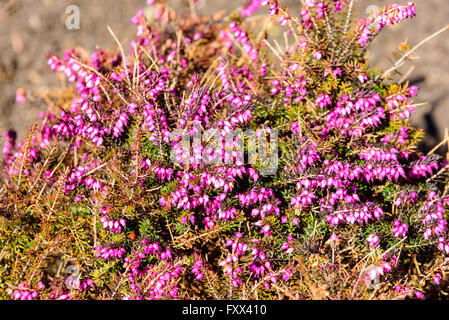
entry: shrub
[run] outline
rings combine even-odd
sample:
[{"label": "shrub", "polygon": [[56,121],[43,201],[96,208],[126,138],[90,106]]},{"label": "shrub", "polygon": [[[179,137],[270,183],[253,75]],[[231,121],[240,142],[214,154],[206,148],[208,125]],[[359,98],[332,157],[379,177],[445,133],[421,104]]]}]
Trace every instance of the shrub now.
[{"label": "shrub", "polygon": [[[415,15],[414,4],[392,5],[367,18],[355,21],[352,16],[353,1],[306,0],[297,18],[275,0],[253,1],[239,13],[226,17],[178,16],[170,7],[155,4],[157,19],[150,24],[141,10],[131,20],[138,32],[126,55],[121,45],[116,53],[98,49],[89,58],[81,50],[69,50],[61,57],[51,54],[48,61],[52,70],[63,73],[73,85],[45,96],[49,110],[41,114],[42,120],[31,127],[23,142],[16,145],[14,131],[5,133],[3,180],[1,188],[1,298],[28,299],[365,299],[440,297],[443,293],[449,243],[447,231],[447,162],[437,156],[420,154],[416,146],[423,134],[407,122],[415,105],[412,100],[419,88],[394,82],[397,65],[385,73],[367,68],[366,46],[383,28]],[[274,22],[283,30],[284,48],[267,31]],[[261,6],[268,7],[270,17],[251,16]],[[406,44],[397,51],[406,59],[413,50]],[[262,152],[254,152],[255,142]]]}]

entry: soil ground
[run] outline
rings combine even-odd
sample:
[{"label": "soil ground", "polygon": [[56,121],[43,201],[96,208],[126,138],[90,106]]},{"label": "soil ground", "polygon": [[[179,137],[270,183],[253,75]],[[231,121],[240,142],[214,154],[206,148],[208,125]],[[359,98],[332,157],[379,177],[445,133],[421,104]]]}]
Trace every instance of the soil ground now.
[{"label": "soil ground", "polygon": [[[0,132],[13,128],[18,132],[19,139],[23,138],[25,130],[38,116],[45,106],[28,103],[22,105],[15,102],[15,90],[20,87],[35,90],[47,90],[61,85],[55,75],[47,66],[46,54],[50,51],[59,54],[73,47],[81,47],[90,52],[97,47],[107,48],[115,45],[113,39],[107,29],[108,24],[121,41],[125,42],[133,37],[135,29],[128,21],[139,8],[146,8],[146,0],[0,0]],[[423,151],[429,150],[444,138],[444,129],[449,127],[449,31],[426,43],[415,54],[421,58],[409,64],[401,70],[406,73],[413,64],[414,68],[408,79],[421,88],[416,102],[428,102],[426,106],[419,107],[412,119],[413,124],[424,129],[427,134],[422,146]],[[393,61],[392,52],[400,42],[407,38],[413,46],[445,25],[449,23],[449,0],[415,0],[417,11],[417,18],[392,27],[382,33],[371,46],[369,56],[371,66],[387,69]],[[199,0],[198,12],[211,12],[222,10],[229,12],[245,4],[247,0]],[[70,5],[77,5],[80,10],[81,25],[79,30],[67,30],[65,23],[67,17],[66,8]],[[356,6],[359,16],[364,15],[368,7],[374,6],[380,7],[394,0],[359,0]],[[168,0],[174,7],[188,9],[184,0]],[[288,4],[299,3],[299,0],[282,1]],[[439,154],[445,154],[447,147],[439,149]]]}]

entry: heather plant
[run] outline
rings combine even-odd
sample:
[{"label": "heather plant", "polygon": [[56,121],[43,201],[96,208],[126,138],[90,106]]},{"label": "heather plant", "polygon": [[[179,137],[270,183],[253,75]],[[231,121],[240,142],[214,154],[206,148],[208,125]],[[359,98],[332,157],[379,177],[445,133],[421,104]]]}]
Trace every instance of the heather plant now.
[{"label": "heather plant", "polygon": [[[49,107],[19,144],[13,131],[5,133],[0,208],[0,294],[3,299],[369,299],[440,298],[445,297],[449,244],[446,218],[449,204],[447,161],[435,155],[422,155],[416,147],[424,133],[412,127],[408,120],[417,105],[412,101],[419,88],[395,80],[399,69],[416,49],[405,43],[396,51],[397,62],[386,72],[368,68],[365,54],[369,44],[383,28],[416,16],[414,4],[391,5],[361,20],[353,18],[353,0],[303,0],[301,12],[294,14],[275,0],[255,0],[230,16],[179,16],[169,6],[149,1],[157,15],[150,22],[140,10],[131,20],[138,30],[127,51],[117,40],[118,50],[98,50],[89,56],[82,50],[69,50],[61,56],[49,54],[49,68],[65,76],[69,86],[42,96],[20,93],[22,103],[26,96]],[[269,35],[273,25],[282,30],[281,38]],[[269,15],[253,15],[263,6]]]}]

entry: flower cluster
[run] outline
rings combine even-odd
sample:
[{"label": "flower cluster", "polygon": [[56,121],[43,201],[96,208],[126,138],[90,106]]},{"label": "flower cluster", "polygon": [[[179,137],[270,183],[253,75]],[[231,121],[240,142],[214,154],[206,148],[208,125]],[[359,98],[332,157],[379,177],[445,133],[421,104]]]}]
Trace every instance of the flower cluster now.
[{"label": "flower cluster", "polygon": [[124,259],[127,272],[126,274],[129,286],[133,293],[132,296],[125,296],[123,300],[137,300],[148,299],[150,300],[168,298],[166,297],[176,298],[178,294],[178,289],[176,280],[180,275],[184,268],[180,262],[165,262],[162,269],[160,265],[156,266],[151,264],[146,266],[143,262],[146,258],[153,257],[165,261],[171,260],[172,257],[170,248],[163,250],[159,243],[149,243],[145,238],[140,241],[142,246],[138,251],[132,252],[129,256]]},{"label": "flower cluster", "polygon": [[379,246],[379,237],[377,235],[373,234],[371,234],[367,239],[367,241],[371,247],[375,247],[374,248]]},{"label": "flower cluster", "polygon": [[378,33],[384,28],[416,15],[416,9],[414,3],[410,0],[406,5],[402,5],[394,4],[380,11],[375,17],[362,19],[359,22],[359,36],[358,43],[363,47],[367,44],[370,38]]},{"label": "flower cluster", "polygon": [[4,133],[5,141],[3,148],[3,153],[6,164],[10,165],[12,163],[13,151],[15,148],[15,143],[17,135],[15,131],[11,130]]},{"label": "flower cluster", "polygon": [[246,6],[242,9],[241,13],[240,13],[242,17],[247,17],[253,15],[261,6],[261,4],[262,0],[251,0],[251,2]]},{"label": "flower cluster", "polygon": [[405,223],[401,223],[401,221],[397,220],[395,220],[394,223],[392,230],[393,236],[396,238],[402,238],[406,236],[408,229],[408,225]]},{"label": "flower cluster", "polygon": [[[349,0],[305,0],[297,18],[276,0],[253,0],[238,13],[225,18],[190,15],[180,17],[166,5],[148,1],[155,9],[155,19],[148,19],[142,9],[130,21],[138,30],[127,51],[106,51],[98,49],[88,57],[83,50],[69,50],[60,57],[51,53],[47,61],[51,69],[64,75],[73,86],[55,94],[48,111],[41,113],[41,122],[32,127],[23,142],[16,143],[13,130],[4,134],[4,166],[0,188],[0,244],[4,247],[0,269],[0,298],[8,288],[7,296],[16,299],[81,299],[95,297],[113,299],[185,299],[370,298],[374,287],[376,297],[427,297],[426,281],[444,285],[449,239],[446,220],[449,204],[447,193],[448,165],[440,156],[419,154],[416,147],[421,133],[408,125],[418,87],[383,80],[378,71],[368,69],[364,47],[383,28],[415,15],[414,3],[383,8],[379,14],[353,24]],[[285,48],[271,38],[270,23],[260,24],[263,32],[256,36],[247,17],[257,20],[253,13],[263,6],[285,32]],[[83,263],[83,279],[58,277],[53,262],[66,259]],[[432,259],[415,273],[400,266],[411,261],[416,249],[424,247]],[[390,285],[397,278],[397,289]]]},{"label": "flower cluster", "polygon": [[101,257],[101,258],[106,260],[111,259],[121,258],[125,255],[126,251],[125,248],[120,248],[114,247],[115,243],[110,243],[108,247],[101,248],[100,246],[97,246],[93,248],[97,252],[96,256],[97,258]]}]

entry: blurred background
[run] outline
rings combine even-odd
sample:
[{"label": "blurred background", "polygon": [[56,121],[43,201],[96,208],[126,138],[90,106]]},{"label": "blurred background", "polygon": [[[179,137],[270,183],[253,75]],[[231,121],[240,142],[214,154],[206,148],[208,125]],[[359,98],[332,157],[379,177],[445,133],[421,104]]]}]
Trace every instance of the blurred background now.
[{"label": "blurred background", "polygon": [[[108,24],[122,43],[127,43],[135,35],[135,27],[128,22],[140,7],[152,10],[146,6],[146,0],[0,0],[0,132],[12,129],[17,130],[19,141],[23,138],[26,128],[37,119],[40,112],[45,110],[46,106],[31,103],[17,104],[14,95],[19,87],[43,92],[61,85],[55,75],[47,66],[47,52],[59,54],[73,47],[80,47],[91,53],[96,47],[109,48],[116,45],[107,28]],[[445,129],[449,127],[449,31],[423,45],[414,55],[420,58],[411,62],[399,70],[405,74],[409,73],[411,83],[421,88],[415,102],[427,102],[426,105],[418,107],[412,119],[413,125],[424,129],[427,134],[420,148],[426,153],[445,138]],[[392,52],[405,38],[413,46],[449,23],[449,0],[415,0],[417,11],[417,17],[387,29],[369,46],[369,62],[372,67],[386,69],[394,62]],[[249,0],[200,0],[196,11],[208,13],[224,10],[229,13],[245,5]],[[357,0],[356,5],[357,17],[365,16],[375,6],[380,7],[393,2],[405,2],[409,0]],[[66,29],[67,9],[71,5],[78,5],[80,14],[80,28],[72,30]],[[167,0],[171,5],[180,10],[189,10],[188,0]],[[298,0],[279,1],[295,10],[299,10]],[[446,155],[447,143],[437,151],[440,155]]]}]

